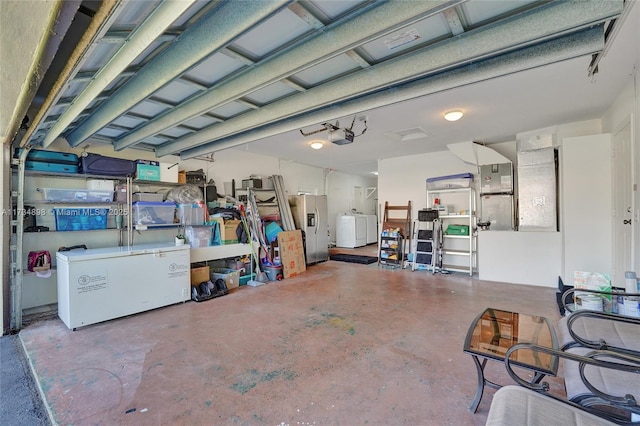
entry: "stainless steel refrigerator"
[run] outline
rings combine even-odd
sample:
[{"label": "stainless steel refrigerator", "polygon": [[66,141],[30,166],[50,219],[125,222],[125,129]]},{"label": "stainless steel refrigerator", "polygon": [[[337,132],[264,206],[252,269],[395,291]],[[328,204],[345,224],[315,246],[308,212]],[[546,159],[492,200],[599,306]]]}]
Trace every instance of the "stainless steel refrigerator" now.
[{"label": "stainless steel refrigerator", "polygon": [[328,260],[329,255],[328,216],[327,197],[324,195],[298,195],[294,196],[289,196],[289,201],[296,228],[302,230],[305,244],[305,256],[307,265],[316,263]]}]

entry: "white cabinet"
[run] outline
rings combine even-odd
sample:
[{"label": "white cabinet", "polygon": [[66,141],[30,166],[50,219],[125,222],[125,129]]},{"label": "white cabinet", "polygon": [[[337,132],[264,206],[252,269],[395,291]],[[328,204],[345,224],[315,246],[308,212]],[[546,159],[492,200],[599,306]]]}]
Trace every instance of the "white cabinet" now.
[{"label": "white cabinet", "polygon": [[[442,255],[442,263],[438,258],[436,270],[440,269],[445,271],[464,272],[472,276],[476,268],[476,241],[475,228],[476,196],[473,188],[460,188],[457,189],[427,190],[427,206],[433,206],[435,198],[439,199],[440,206],[447,206],[447,209],[440,212],[438,230],[436,244],[436,256]],[[451,225],[460,225],[468,227],[468,233],[454,231],[457,227]]]}]

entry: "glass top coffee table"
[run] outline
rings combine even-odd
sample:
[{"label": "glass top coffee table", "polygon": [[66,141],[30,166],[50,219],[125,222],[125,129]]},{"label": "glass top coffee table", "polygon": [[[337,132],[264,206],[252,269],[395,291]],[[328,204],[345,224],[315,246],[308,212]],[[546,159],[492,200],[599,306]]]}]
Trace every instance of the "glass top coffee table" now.
[{"label": "glass top coffee table", "polygon": [[[478,384],[475,397],[468,410],[475,413],[483,394],[484,387],[489,386],[496,389],[502,386],[485,379],[484,370],[487,360],[495,360],[504,363],[506,351],[512,346],[518,343],[531,343],[549,348],[558,349],[558,343],[554,328],[549,319],[543,317],[491,308],[487,308],[472,322],[466,337],[463,350],[472,356],[477,369],[478,379]],[[533,371],[535,375],[530,383],[538,383],[546,376],[556,376],[558,365],[557,357],[547,354],[531,351],[521,350],[513,354],[511,358],[511,364]]]}]

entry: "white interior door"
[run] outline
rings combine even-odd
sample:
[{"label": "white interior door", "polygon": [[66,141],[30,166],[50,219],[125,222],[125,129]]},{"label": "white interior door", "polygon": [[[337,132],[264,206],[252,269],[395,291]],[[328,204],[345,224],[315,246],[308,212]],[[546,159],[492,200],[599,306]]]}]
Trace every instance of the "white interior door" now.
[{"label": "white interior door", "polygon": [[633,214],[632,197],[632,171],[631,130],[630,122],[628,121],[614,134],[613,145],[614,160],[613,187],[613,270],[612,283],[618,287],[624,287],[624,271],[633,271],[632,254],[632,218]]}]

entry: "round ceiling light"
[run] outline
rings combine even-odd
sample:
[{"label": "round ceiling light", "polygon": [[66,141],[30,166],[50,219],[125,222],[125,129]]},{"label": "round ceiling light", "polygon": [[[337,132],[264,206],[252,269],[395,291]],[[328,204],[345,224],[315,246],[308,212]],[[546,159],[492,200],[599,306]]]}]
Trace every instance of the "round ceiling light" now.
[{"label": "round ceiling light", "polygon": [[453,111],[445,112],[444,117],[447,121],[452,121],[450,122],[456,121],[463,117],[464,113],[460,110],[455,110]]},{"label": "round ceiling light", "polygon": [[317,150],[323,148],[324,144],[324,142],[320,140],[315,140],[310,143],[310,147],[313,149]]}]

